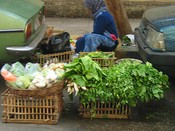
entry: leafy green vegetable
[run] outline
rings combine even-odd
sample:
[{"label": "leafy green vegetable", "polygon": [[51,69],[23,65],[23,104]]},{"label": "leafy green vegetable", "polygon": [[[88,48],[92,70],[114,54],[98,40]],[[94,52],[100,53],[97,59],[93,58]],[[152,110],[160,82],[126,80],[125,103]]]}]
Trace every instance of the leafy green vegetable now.
[{"label": "leafy green vegetable", "polygon": [[96,103],[97,101],[106,102],[118,102],[118,106],[123,105],[136,106],[138,102],[147,102],[153,100],[158,100],[164,97],[164,93],[169,87],[168,76],[157,70],[149,63],[143,64],[138,61],[132,61],[128,60],[122,61],[117,64],[112,66],[113,67],[105,68],[101,69],[96,63],[92,61],[90,57],[86,56],[85,57],[77,58],[71,63],[65,66],[66,70],[65,77],[71,80],[76,83],[80,86],[86,86],[88,90],[80,90],[79,92],[80,100],[82,104],[87,104],[90,102]]},{"label": "leafy green vegetable", "polygon": [[129,61],[124,61],[110,68],[106,69],[107,79],[108,84],[115,90],[113,91],[118,93],[114,93],[114,96],[118,97],[119,102],[122,104],[128,104],[131,106],[135,106],[139,101],[142,102],[147,102],[151,100],[157,100],[161,99],[164,95],[164,91],[165,91],[169,88],[168,76],[157,70],[153,67],[150,63],[142,64],[139,62],[135,62],[128,60]]},{"label": "leafy green vegetable", "polygon": [[80,86],[88,86],[89,83],[93,83],[97,82],[102,81],[102,76],[105,76],[105,74],[97,63],[92,60],[89,56],[87,56],[83,57],[74,59],[71,63],[64,66],[64,67],[66,71],[64,75],[65,78],[67,78],[76,83]]}]

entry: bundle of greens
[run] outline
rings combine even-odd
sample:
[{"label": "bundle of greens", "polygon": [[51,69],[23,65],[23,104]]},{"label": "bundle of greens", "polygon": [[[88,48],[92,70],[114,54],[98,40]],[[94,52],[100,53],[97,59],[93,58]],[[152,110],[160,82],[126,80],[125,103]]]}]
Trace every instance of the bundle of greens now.
[{"label": "bundle of greens", "polygon": [[138,102],[147,102],[153,100],[158,100],[164,97],[164,93],[169,87],[168,76],[157,70],[149,63],[143,64],[138,61],[133,62],[135,61],[126,60],[119,63],[110,68],[104,70],[107,75],[106,79],[108,88],[112,88],[113,95],[113,100],[118,100],[120,104],[127,104],[131,106],[136,106]]},{"label": "bundle of greens", "polygon": [[84,56],[86,57],[76,58],[71,63],[64,66],[64,68],[66,71],[64,75],[64,77],[74,82],[78,85],[82,87],[87,86],[93,86],[90,84],[95,83],[97,83],[102,81],[103,76],[106,76],[104,72],[102,71],[101,67],[88,56]]},{"label": "bundle of greens", "polygon": [[102,69],[94,62],[87,56],[78,58],[71,63],[65,66],[66,70],[65,77],[69,79],[76,84],[81,87],[86,87],[86,90],[78,90],[78,94],[81,98],[80,100],[82,104],[87,104],[90,102],[94,102],[94,103],[98,101],[103,102],[118,102],[119,105],[123,105],[136,106],[138,102],[147,102],[153,100],[158,100],[164,97],[164,92],[169,88],[168,76],[157,70],[149,63],[143,64],[137,61],[133,61],[127,60],[121,62],[111,67]]}]

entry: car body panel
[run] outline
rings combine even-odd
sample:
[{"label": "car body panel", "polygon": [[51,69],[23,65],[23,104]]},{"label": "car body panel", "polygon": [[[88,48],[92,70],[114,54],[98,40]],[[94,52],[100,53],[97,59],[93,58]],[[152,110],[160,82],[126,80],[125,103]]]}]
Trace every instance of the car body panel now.
[{"label": "car body panel", "polygon": [[[0,15],[1,19],[0,24],[0,47],[1,45],[0,53],[1,57],[0,58],[0,62],[8,62],[14,60],[14,61],[19,59],[19,57],[27,57],[32,54],[35,49],[44,36],[44,32],[46,31],[46,27],[44,23],[44,4],[45,3],[40,0],[22,0],[24,1],[18,0],[0,0]],[[25,32],[27,24],[28,23],[32,24],[31,29],[31,34],[30,36],[27,40],[26,37]]]},{"label": "car body panel", "polygon": [[[27,21],[27,19],[16,15],[16,14],[11,13],[0,9],[0,19],[1,17],[0,26],[0,32],[2,32],[11,29],[9,30],[14,29],[24,30],[24,27]],[[6,20],[6,22],[3,21]]]},{"label": "car body panel", "polygon": [[145,62],[148,61],[154,64],[159,65],[171,66],[175,66],[175,61],[174,63],[175,57],[175,53],[173,52],[157,52],[153,51],[145,44],[141,38],[140,34],[139,36],[140,33],[138,29],[136,29],[135,32],[135,37],[136,35],[135,39],[136,45],[137,43],[139,53]]},{"label": "car body panel", "polygon": [[26,46],[16,46],[6,47],[7,52],[12,55],[19,56],[17,57],[22,57],[24,54],[24,56],[28,56],[32,55],[33,51],[36,49],[37,45],[36,43],[39,43],[41,41],[45,34],[45,31],[47,27],[44,23],[41,27],[42,31],[41,29],[39,35],[36,35],[38,36],[34,38],[32,42],[30,42],[30,44]]},{"label": "car body panel", "polygon": [[[175,5],[170,5],[172,6],[166,6],[149,9],[143,14],[142,20],[140,26],[136,28],[134,32],[135,38],[135,42],[138,47],[138,51],[144,62],[148,61],[149,62],[153,64],[153,66],[162,71],[168,75],[172,77],[174,77],[175,75],[175,50]],[[158,32],[163,33],[164,37],[165,46],[165,50],[163,51],[158,51],[154,50],[147,45],[146,40],[148,36],[149,29],[148,26],[150,26]]]},{"label": "car body panel", "polygon": [[151,23],[155,26],[159,25],[159,23],[163,23],[162,24],[170,21],[175,18],[175,5],[169,5],[171,6],[167,6],[157,7],[151,8],[145,11],[143,15],[143,18],[145,18]]},{"label": "car body panel", "polygon": [[[41,6],[41,5],[45,4],[41,1],[35,0],[0,0],[0,9],[3,10],[4,10],[11,13],[12,15],[12,13],[27,19],[28,19],[32,18],[30,17],[36,14],[36,12],[38,12]],[[21,8],[18,8],[19,7]]]}]

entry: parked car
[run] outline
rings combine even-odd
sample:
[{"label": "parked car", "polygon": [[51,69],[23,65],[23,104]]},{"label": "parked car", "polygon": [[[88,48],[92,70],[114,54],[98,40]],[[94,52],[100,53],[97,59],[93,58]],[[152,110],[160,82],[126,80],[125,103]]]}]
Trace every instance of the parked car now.
[{"label": "parked car", "polygon": [[134,32],[135,38],[135,42],[138,46],[138,51],[140,55],[144,62],[148,61],[148,62],[152,63],[154,67],[170,76],[175,76],[175,5],[170,5],[168,6],[158,7],[150,9],[149,9],[144,13],[139,27],[136,28]]},{"label": "parked car", "polygon": [[0,62],[2,63],[11,61],[10,62],[18,60],[22,57],[29,57],[35,50],[38,45],[38,44],[43,38],[45,34],[46,29],[46,25],[44,23],[45,16],[44,15],[44,2],[40,0],[0,0],[0,19],[1,17],[0,24]]}]

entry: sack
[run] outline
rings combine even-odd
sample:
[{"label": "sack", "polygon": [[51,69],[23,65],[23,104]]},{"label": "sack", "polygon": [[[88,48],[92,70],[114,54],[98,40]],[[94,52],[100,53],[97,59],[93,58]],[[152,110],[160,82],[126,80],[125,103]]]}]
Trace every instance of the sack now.
[{"label": "sack", "polygon": [[62,52],[69,51],[71,50],[70,41],[70,34],[67,32],[62,32],[64,33],[56,34],[57,35],[52,35],[49,41],[49,43],[47,43],[41,44],[41,49],[43,54],[49,54]]}]

